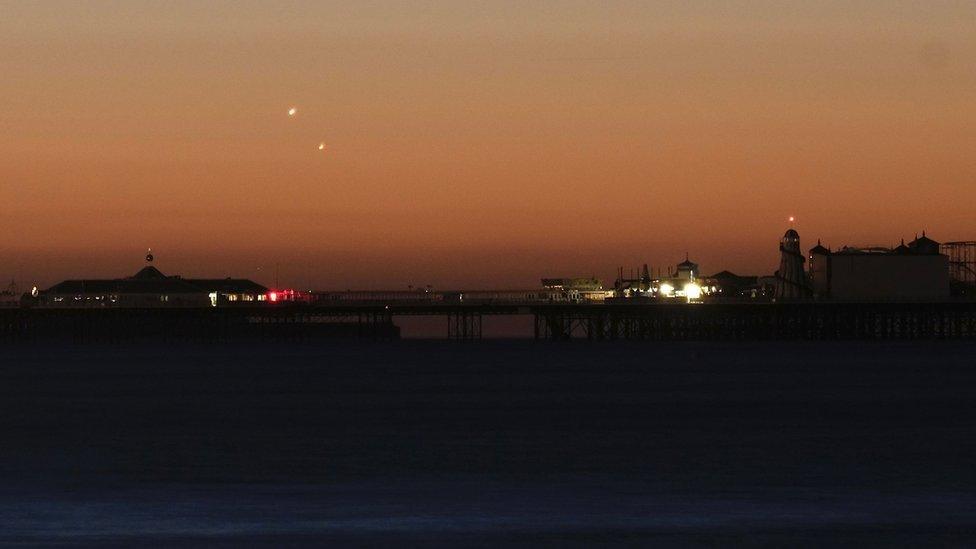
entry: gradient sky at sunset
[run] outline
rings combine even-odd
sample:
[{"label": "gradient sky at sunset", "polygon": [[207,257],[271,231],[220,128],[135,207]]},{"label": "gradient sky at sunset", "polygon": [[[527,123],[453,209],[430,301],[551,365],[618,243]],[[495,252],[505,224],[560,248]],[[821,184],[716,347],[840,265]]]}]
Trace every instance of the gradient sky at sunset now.
[{"label": "gradient sky at sunset", "polygon": [[777,240],[794,214],[804,244],[894,244],[924,229],[937,240],[976,239],[976,2],[890,0],[717,2],[595,1],[308,1],[0,1],[0,277],[45,285],[66,277],[122,276],[139,269],[145,248],[152,246],[162,271],[198,276],[246,276],[271,284],[276,263],[285,284],[323,288],[396,288],[427,283],[443,287],[533,287],[541,276],[592,275],[611,280],[617,265],[665,267],[691,255],[707,273],[728,269],[746,274],[769,273],[777,267]]}]

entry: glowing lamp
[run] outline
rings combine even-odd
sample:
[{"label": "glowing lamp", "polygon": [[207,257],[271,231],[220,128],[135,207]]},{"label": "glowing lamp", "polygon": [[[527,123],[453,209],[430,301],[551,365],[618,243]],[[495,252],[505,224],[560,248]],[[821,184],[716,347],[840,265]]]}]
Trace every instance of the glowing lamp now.
[{"label": "glowing lamp", "polygon": [[664,283],[659,286],[659,294],[669,297],[674,293],[674,287],[670,284]]},{"label": "glowing lamp", "polygon": [[697,284],[693,283],[689,283],[684,286],[683,291],[689,302],[693,300],[700,299],[702,294],[702,288]]},{"label": "glowing lamp", "polygon": [[277,302],[279,297],[277,292],[273,291],[269,292],[268,293],[268,300],[271,302]]}]

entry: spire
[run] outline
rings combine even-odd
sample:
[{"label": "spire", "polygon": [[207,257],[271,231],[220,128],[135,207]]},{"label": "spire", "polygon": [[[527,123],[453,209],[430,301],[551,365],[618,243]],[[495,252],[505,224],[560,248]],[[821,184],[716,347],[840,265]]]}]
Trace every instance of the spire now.
[{"label": "spire", "polygon": [[149,248],[145,257],[145,261],[148,263],[152,263],[154,259],[151,248]]},{"label": "spire", "polygon": [[905,244],[904,238],[902,238],[900,245],[894,248],[894,253],[905,254],[911,252],[911,248]]}]

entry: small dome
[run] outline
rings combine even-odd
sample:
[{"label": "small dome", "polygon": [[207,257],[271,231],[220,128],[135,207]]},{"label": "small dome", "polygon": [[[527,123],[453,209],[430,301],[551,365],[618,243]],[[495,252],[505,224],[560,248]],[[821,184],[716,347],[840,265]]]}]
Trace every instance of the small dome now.
[{"label": "small dome", "polygon": [[822,245],[821,241],[819,239],[817,245],[810,249],[810,255],[830,255],[830,250]]},{"label": "small dome", "polygon": [[922,235],[911,242],[908,245],[912,252],[918,254],[938,254],[940,250],[940,243],[931,239],[926,236],[924,230]]},{"label": "small dome", "polygon": [[800,253],[800,239],[799,235],[793,228],[787,230],[782,239],[780,245],[781,249],[790,251],[796,253]]},{"label": "small dome", "polygon": [[690,270],[697,269],[698,265],[690,260],[688,253],[686,251],[686,256],[685,260],[677,265],[677,267],[680,271],[681,269]]}]

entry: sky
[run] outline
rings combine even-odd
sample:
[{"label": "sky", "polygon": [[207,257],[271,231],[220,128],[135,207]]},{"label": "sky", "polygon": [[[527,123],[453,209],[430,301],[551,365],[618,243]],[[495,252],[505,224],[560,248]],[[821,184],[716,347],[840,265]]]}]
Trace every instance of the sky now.
[{"label": "sky", "polygon": [[532,288],[544,277],[596,275],[611,283],[617,266],[666,268],[690,256],[707,273],[728,269],[741,274],[770,274],[778,264],[778,242],[793,215],[804,245],[892,245],[923,230],[937,240],[976,240],[976,5],[971,1],[848,0],[844,1],[403,1],[0,1],[0,279],[44,287],[64,278],[127,276],[139,269],[150,246],[162,271],[189,276],[241,276],[269,284],[324,289],[393,289],[430,284],[438,288]]}]

